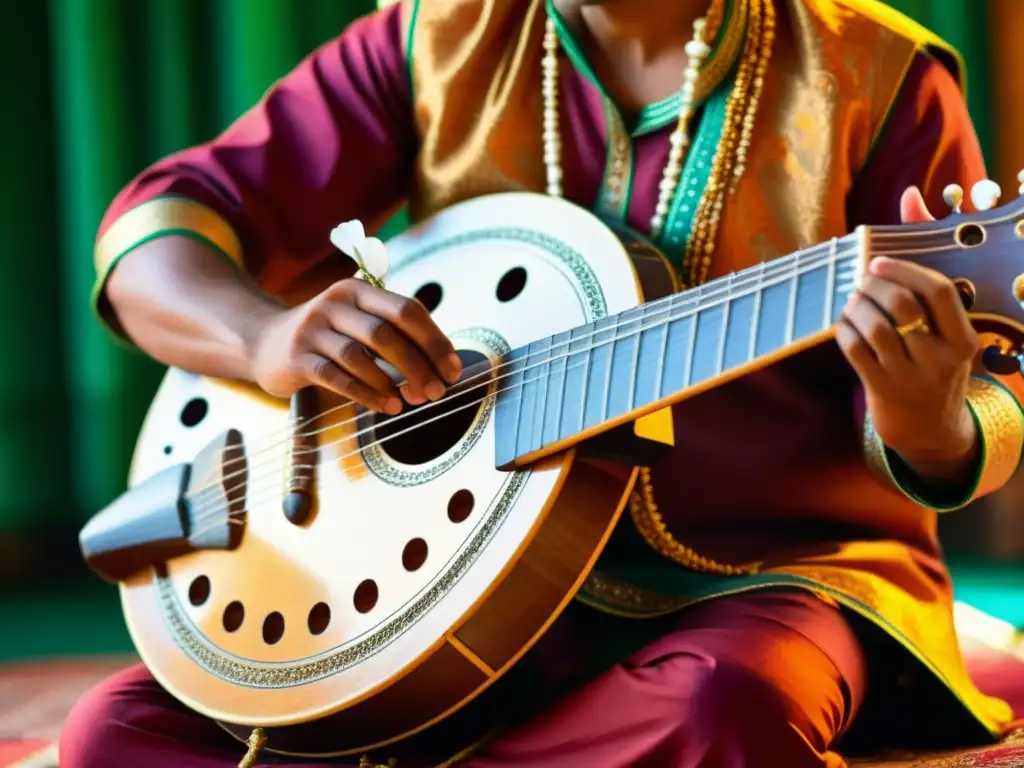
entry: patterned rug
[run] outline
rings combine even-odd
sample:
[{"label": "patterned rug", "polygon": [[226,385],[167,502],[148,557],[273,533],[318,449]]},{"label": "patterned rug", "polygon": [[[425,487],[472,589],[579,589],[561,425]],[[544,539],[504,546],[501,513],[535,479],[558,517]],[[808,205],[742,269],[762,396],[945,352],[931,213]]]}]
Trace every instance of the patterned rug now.
[{"label": "patterned rug", "polygon": [[55,744],[64,720],[78,696],[102,678],[134,662],[132,657],[101,658],[75,660],[55,660],[0,667],[0,768],[55,768],[57,764]]},{"label": "patterned rug", "polygon": [[[0,668],[0,768],[58,768],[56,742],[64,719],[79,695],[105,676],[134,662],[133,657],[115,657],[40,662]],[[963,646],[972,675],[982,690],[1010,701],[1022,723],[1001,744],[967,751],[927,755],[892,755],[883,760],[857,761],[850,768],[1024,768],[1024,658],[965,640]]]},{"label": "patterned rug", "polygon": [[865,762],[857,761],[851,764],[851,768],[1024,768],[1024,727],[1012,732],[998,745],[969,750],[965,750],[927,755],[893,755],[882,761],[874,760]]}]

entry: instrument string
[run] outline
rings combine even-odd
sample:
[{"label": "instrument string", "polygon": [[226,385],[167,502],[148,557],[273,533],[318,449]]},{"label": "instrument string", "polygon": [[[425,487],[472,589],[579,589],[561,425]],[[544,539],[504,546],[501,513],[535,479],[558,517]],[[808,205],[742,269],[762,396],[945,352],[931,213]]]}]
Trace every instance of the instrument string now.
[{"label": "instrument string", "polygon": [[[773,272],[791,265],[803,258],[834,247],[840,243],[848,243],[858,235],[854,233],[796,251],[788,255],[741,270],[705,284],[709,287],[759,272],[764,273],[766,265],[770,265]],[[893,240],[918,239],[939,235],[955,233],[960,224],[955,223],[945,226],[931,228],[925,231],[916,231],[903,229],[890,231],[876,227],[869,229],[871,247],[879,246],[884,247]],[[283,443],[291,441],[295,437],[311,437],[335,426],[304,433],[298,432],[320,419],[353,403],[349,400],[313,416],[284,428],[275,433],[267,433],[262,439],[267,440],[279,435],[283,436],[277,442],[264,446],[261,450],[269,451]],[[647,307],[654,307],[681,297],[688,296],[695,292],[699,295],[701,286],[696,289],[664,297],[633,309],[627,310],[624,314]],[[1020,213],[1004,212],[999,216],[982,220],[976,223],[986,226],[1005,222],[1015,218]],[[473,378],[489,374],[491,369],[485,363]],[[920,253],[920,250],[906,249],[900,252],[893,252],[885,255],[892,255]],[[849,253],[844,245],[842,253]]]},{"label": "instrument string", "polygon": [[[580,349],[572,351],[569,355],[561,355],[548,358],[526,367],[531,368],[555,362],[563,357],[580,353],[607,344],[612,344],[619,340],[624,339],[636,334],[663,324],[687,317],[694,312],[681,315],[677,318],[670,318],[648,325],[644,325],[644,321],[653,315],[646,313],[651,307],[665,303],[670,303],[669,312],[679,307],[671,307],[671,301],[696,294],[694,300],[698,305],[697,312],[712,308],[722,303],[721,301],[704,304],[700,302],[709,298],[717,298],[722,292],[718,291],[711,296],[702,296],[700,290],[702,286],[692,292],[668,296],[651,303],[627,310],[616,317],[616,322],[606,328],[597,328],[587,335],[556,344],[540,352],[546,352],[552,349],[563,346],[600,333],[612,331],[613,335],[611,339]],[[547,378],[547,374],[527,380],[525,379],[517,385],[502,388],[475,401],[467,403],[455,409],[449,409],[438,415],[428,420],[391,434],[334,459],[336,461],[340,461],[360,453],[374,446],[385,442],[390,439],[398,437],[412,430],[420,427],[463,409],[475,406],[489,398],[494,397],[503,392],[524,386],[540,379]],[[760,272],[757,276],[760,284],[758,288],[769,287],[782,281],[778,278],[777,274],[780,270],[773,270],[777,279],[764,283],[765,267],[775,262],[763,262],[753,267],[727,276],[721,280],[728,284],[726,292],[732,294],[736,287],[735,283],[737,276],[752,272]],[[323,448],[331,447],[347,440],[357,439],[359,436],[378,428],[374,425],[333,443],[304,451],[298,451],[293,455],[297,456],[306,453],[316,453]],[[791,259],[828,248],[832,249],[840,239],[825,243],[803,252],[799,252],[786,258]],[[893,232],[891,233],[880,233],[872,240],[896,239],[919,233]],[[641,322],[640,327],[632,332],[619,336],[617,330],[622,325],[637,321]],[[851,249],[845,247],[840,250],[835,250],[831,252],[832,259],[838,261],[847,257]],[[887,256],[899,256],[903,254],[916,253],[920,251],[906,249],[897,251],[892,251],[876,254]],[[527,369],[519,369],[509,374],[505,374],[489,380],[483,384],[488,385],[500,378],[522,372]],[[298,470],[311,469],[315,468],[318,464],[295,465],[293,468]],[[799,273],[819,268],[820,264],[805,266]],[[626,320],[626,316],[637,312],[643,313],[640,318]],[[491,373],[511,364],[504,364],[494,369],[488,368],[483,374]],[[430,408],[444,403],[444,398],[423,407]],[[343,422],[338,425],[332,425],[316,432],[320,432],[340,426],[348,422]],[[413,416],[412,412],[393,418],[392,422],[400,419],[404,416]],[[563,375],[576,366],[567,365],[563,370]],[[217,515],[219,510],[209,510],[210,514]],[[731,300],[737,297],[731,294],[726,300]],[[783,279],[791,279],[794,275],[786,275]],[[462,395],[467,390],[455,394]],[[948,231],[952,231],[956,228],[950,227]],[[926,234],[935,234],[934,230]],[[414,415],[419,415],[420,411],[416,411]],[[348,421],[357,421],[357,417]],[[741,282],[740,289],[745,286]],[[930,251],[937,250],[931,247]],[[661,312],[652,316],[665,313]],[[527,360],[530,354],[526,354]],[[308,421],[314,421],[315,417]],[[236,485],[236,490],[240,487]]]},{"label": "instrument string", "polygon": [[[640,318],[639,327],[629,332],[620,334],[616,333],[613,337],[563,354],[553,355],[510,372],[490,377],[486,381],[452,393],[439,400],[423,405],[420,409],[395,416],[388,420],[389,426],[406,418],[418,417],[425,411],[446,404],[446,399],[462,396],[469,392],[494,383],[502,379],[548,364],[626,339],[648,330],[654,329],[691,316],[708,308],[702,304],[699,309],[665,318],[653,323],[644,323],[644,318]],[[546,373],[500,389],[456,408],[450,408],[433,417],[363,446],[350,453],[331,459],[335,461],[342,461],[389,439],[400,436],[439,419],[470,407],[477,406],[489,398],[513,389],[519,389],[531,383],[548,377]],[[229,496],[246,487],[247,480],[243,479],[255,470],[277,462],[282,456],[277,456],[268,461],[264,461],[249,467],[229,473],[221,479],[219,487],[223,487],[224,483],[237,478],[244,478],[226,491]],[[354,440],[379,428],[376,424],[356,431],[338,440],[308,449],[300,449],[288,454],[292,460],[302,455],[315,454],[350,440]],[[341,428],[363,417],[358,416],[325,428],[319,431]],[[804,272],[820,268],[829,259],[823,259],[805,266]],[[198,520],[209,511],[216,515],[223,510],[211,510],[200,506],[195,513]],[[295,469],[303,468],[311,469],[325,462],[320,462],[312,465],[295,465]],[[774,282],[762,282],[764,288],[783,281],[779,280]],[[214,493],[214,503],[219,503],[220,493]],[[600,332],[612,332],[614,327],[610,326]],[[510,365],[496,367],[490,372],[495,372]],[[192,492],[197,495],[206,489],[200,488]],[[831,260],[837,260],[841,258],[838,253]],[[567,362],[565,371],[572,369]],[[538,354],[548,351],[540,350]],[[573,339],[574,343],[580,339]]]},{"label": "instrument string", "polygon": [[[635,322],[643,324],[638,332],[680,319],[685,319],[695,313],[720,306],[753,290],[760,290],[790,280],[799,275],[848,258],[857,246],[848,246],[832,252],[833,243],[829,242],[792,255],[737,272],[731,280],[712,281],[691,291],[671,295],[617,314],[605,327],[595,327],[587,333],[553,344],[541,352],[548,352],[579,343],[602,333],[614,332],[623,326]],[[292,439],[311,437],[339,428],[358,420],[362,416],[356,416],[340,422],[304,432],[300,431],[316,421],[353,404],[349,400],[269,436],[271,440],[279,434],[283,437],[249,454],[248,461],[283,445],[290,447]],[[468,391],[467,384],[485,378],[478,386],[484,386],[490,382],[494,373],[516,365],[517,360],[493,366],[485,362],[470,369],[480,368],[479,372],[465,378],[456,385],[462,394]],[[778,267],[778,262],[792,260],[801,255],[814,257],[809,263],[797,265],[797,271]],[[219,467],[223,471],[247,459],[239,458],[229,460]],[[648,322],[652,319],[680,311],[678,317],[669,317],[660,322]],[[218,486],[200,482],[193,493]],[[420,409],[444,403],[444,398],[424,405]],[[536,363],[530,366],[542,365],[558,357]],[[396,416],[393,420],[409,416],[410,412]],[[522,372],[521,367],[512,373]],[[618,338],[628,338],[631,333]],[[579,349],[569,354],[587,350]]]}]

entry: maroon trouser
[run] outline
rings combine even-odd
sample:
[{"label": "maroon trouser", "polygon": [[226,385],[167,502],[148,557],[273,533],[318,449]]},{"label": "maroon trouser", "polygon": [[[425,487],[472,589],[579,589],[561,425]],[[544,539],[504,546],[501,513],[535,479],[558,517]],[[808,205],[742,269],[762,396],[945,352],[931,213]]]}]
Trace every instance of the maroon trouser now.
[{"label": "maroon trouser", "polygon": [[[663,636],[519,726],[497,737],[459,764],[468,768],[616,768],[627,766],[670,768],[833,768],[846,763],[828,748],[855,714],[865,691],[866,662],[859,641],[839,610],[808,592],[774,589],[716,599],[682,611]],[[61,768],[235,768],[246,749],[211,721],[186,709],[163,690],[142,666],[134,666],[100,684],[80,700],[66,724],[60,745]],[[570,610],[531,654],[554,666],[573,643],[600,642],[600,617]],[[346,765],[354,762],[305,762],[264,754],[259,765]]]}]

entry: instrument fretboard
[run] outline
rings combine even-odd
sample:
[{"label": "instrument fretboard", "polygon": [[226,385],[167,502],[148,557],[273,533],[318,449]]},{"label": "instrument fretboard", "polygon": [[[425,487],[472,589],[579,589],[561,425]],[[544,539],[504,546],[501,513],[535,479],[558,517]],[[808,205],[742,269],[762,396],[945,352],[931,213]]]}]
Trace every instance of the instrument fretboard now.
[{"label": "instrument fretboard", "polygon": [[503,361],[496,408],[497,466],[509,467],[518,459],[558,443],[625,421],[660,401],[672,402],[687,390],[734,369],[769,356],[833,326],[854,286],[858,248],[853,234],[711,281],[702,286],[660,299],[511,351]]}]

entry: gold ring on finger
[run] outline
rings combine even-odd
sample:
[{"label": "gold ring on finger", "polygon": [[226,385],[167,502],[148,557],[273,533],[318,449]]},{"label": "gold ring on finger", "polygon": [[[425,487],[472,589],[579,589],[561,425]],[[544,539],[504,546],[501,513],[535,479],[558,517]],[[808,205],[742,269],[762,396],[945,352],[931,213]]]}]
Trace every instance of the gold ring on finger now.
[{"label": "gold ring on finger", "polygon": [[919,317],[913,321],[896,327],[896,331],[900,336],[904,338],[913,333],[922,333],[927,334],[931,332],[930,326],[924,318]]}]

